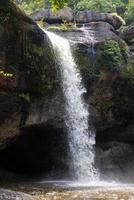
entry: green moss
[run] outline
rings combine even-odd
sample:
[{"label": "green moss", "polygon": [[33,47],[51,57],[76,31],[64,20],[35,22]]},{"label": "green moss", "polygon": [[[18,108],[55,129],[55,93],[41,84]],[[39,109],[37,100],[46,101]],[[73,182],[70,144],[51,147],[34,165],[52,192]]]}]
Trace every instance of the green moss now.
[{"label": "green moss", "polygon": [[0,143],[0,151],[5,149],[7,146],[8,145],[4,143]]},{"label": "green moss", "polygon": [[34,44],[31,44],[31,46],[33,53],[38,55],[39,56],[43,56],[44,52],[44,50],[42,46]]},{"label": "green moss", "polygon": [[60,31],[66,31],[71,29],[71,30],[76,28],[76,24],[74,23],[69,23],[65,20],[63,20],[63,23],[58,26],[54,26],[54,25],[48,27],[47,30],[48,30],[57,31],[55,30]]},{"label": "green moss", "polygon": [[76,49],[75,47],[74,53],[75,59],[78,65],[80,70],[81,70],[81,72],[88,76],[97,76],[99,72],[97,67],[96,66],[96,58],[97,57],[93,56],[92,49],[92,47],[88,47],[82,44],[77,44]]},{"label": "green moss", "polygon": [[102,104],[100,106],[103,111],[107,111],[111,109],[113,107],[113,103],[112,100],[106,100],[100,103]]},{"label": "green moss", "polygon": [[126,41],[125,43],[122,39],[120,42],[119,40],[119,44],[118,42],[120,50],[122,57],[122,62],[123,60],[124,64],[128,64],[129,62],[129,56],[130,58],[129,52],[129,48],[127,44],[126,45]]},{"label": "green moss", "polygon": [[46,29],[49,31],[58,31],[56,30],[61,31],[67,31],[68,29],[68,28],[61,25],[59,26],[50,26]]},{"label": "green moss", "polygon": [[44,23],[43,20],[40,20],[35,22],[39,25],[38,26],[43,28],[44,27]]},{"label": "green moss", "polygon": [[120,22],[121,26],[125,25],[126,23],[124,19],[116,13],[111,13],[111,14],[113,17],[114,18]]},{"label": "green moss", "polygon": [[13,26],[13,29],[17,31],[19,31],[20,28],[21,30],[21,25],[22,21],[23,21],[33,24],[33,21],[25,15],[25,13],[20,10],[12,0],[6,0],[8,1],[3,2],[5,1],[0,2],[0,24],[5,26],[8,25]]},{"label": "green moss", "polygon": [[98,49],[96,54],[97,62],[98,65],[102,71],[105,71],[116,72],[120,71],[122,55],[121,56],[121,52],[118,42],[117,42],[113,40],[108,40],[104,42],[100,44],[99,43]]},{"label": "green moss", "polygon": [[25,72],[26,81],[30,92],[32,96],[36,94],[36,95],[41,96],[39,95],[43,96],[47,95],[53,92],[57,84],[56,79],[56,73],[57,75],[55,68],[54,58],[52,50],[46,39],[45,41],[43,37],[39,43],[38,36],[36,39],[34,35],[31,39],[31,33],[30,35],[30,39],[28,35],[28,37],[26,42],[27,46],[27,49],[25,57],[25,61],[27,64],[26,66]]},{"label": "green moss", "polygon": [[28,93],[20,93],[19,96],[21,98],[28,102],[30,102],[30,94]]}]

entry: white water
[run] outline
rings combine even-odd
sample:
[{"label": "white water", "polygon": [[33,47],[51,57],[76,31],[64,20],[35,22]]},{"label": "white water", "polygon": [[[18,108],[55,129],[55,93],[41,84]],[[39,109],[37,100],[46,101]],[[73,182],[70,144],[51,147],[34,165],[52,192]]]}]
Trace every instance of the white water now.
[{"label": "white water", "polygon": [[88,41],[87,42],[88,45],[90,42],[91,46],[92,56],[95,57],[95,50],[94,45],[97,40],[95,38],[95,34],[93,30],[91,30],[88,26],[88,29],[86,28],[84,24],[83,25],[80,29],[83,31],[84,35],[84,41]]},{"label": "white water", "polygon": [[66,118],[65,120],[68,131],[68,135],[70,151],[72,162],[71,169],[73,173],[74,179],[83,182],[87,182],[94,181],[98,180],[98,175],[97,171],[94,166],[94,152],[95,136],[95,132],[91,131],[88,126],[88,122],[89,116],[88,107],[85,103],[83,98],[83,94],[86,93],[86,89],[83,86],[81,76],[73,57],[71,50],[69,41],[53,33],[45,31],[49,38],[52,44],[56,58],[60,67],[61,79],[61,83],[66,103],[65,107],[66,111]]}]

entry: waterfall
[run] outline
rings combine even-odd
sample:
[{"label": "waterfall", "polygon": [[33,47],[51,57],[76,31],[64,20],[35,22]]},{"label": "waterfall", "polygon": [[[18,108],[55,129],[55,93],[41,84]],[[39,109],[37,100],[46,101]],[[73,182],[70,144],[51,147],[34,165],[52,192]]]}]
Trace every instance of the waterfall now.
[{"label": "waterfall", "polygon": [[84,26],[86,25],[84,23],[83,26],[79,29],[83,31],[84,35],[84,40],[88,41],[87,42],[88,45],[90,42],[91,47],[92,55],[95,59],[95,53],[96,55],[95,50],[95,49],[94,45],[96,41],[95,37],[93,36],[95,35],[93,30],[91,30],[89,26],[88,28]]},{"label": "waterfall", "polygon": [[72,161],[72,165],[71,169],[73,173],[74,179],[83,182],[95,181],[98,177],[97,171],[94,166],[94,152],[95,136],[95,132],[91,130],[88,124],[89,114],[88,107],[84,101],[83,94],[87,92],[82,83],[82,80],[79,69],[78,69],[73,57],[69,41],[51,32],[45,31],[49,38],[52,44],[55,55],[60,68],[61,78],[61,84],[65,98],[66,103],[65,104],[66,114],[65,121],[68,132],[68,139],[71,157]]}]

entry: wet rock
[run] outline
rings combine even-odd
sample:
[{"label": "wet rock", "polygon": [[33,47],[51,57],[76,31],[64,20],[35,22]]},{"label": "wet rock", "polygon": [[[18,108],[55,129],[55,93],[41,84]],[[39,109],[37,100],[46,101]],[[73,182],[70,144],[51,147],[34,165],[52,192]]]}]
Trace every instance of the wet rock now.
[{"label": "wet rock", "polygon": [[105,130],[101,130],[97,132],[97,141],[102,142],[106,142],[110,141],[109,142],[114,140],[120,142],[128,143],[130,144],[134,144],[134,126],[133,124],[125,125],[125,123],[123,127],[123,124],[121,127],[120,125],[109,128],[108,128]]},{"label": "wet rock", "polygon": [[100,22],[95,22],[85,23],[84,30],[82,27],[73,29],[69,29],[65,31],[59,30],[51,30],[55,32],[56,32],[60,35],[70,40],[74,41],[78,43],[89,44],[89,46],[92,42],[95,43],[99,43],[106,40],[110,39],[114,39],[118,40],[120,39],[117,34],[115,30],[112,25],[109,24],[105,22],[102,22],[98,21]]},{"label": "wet rock", "polygon": [[96,155],[96,159],[98,167],[99,168],[103,178],[104,178],[107,180],[116,180],[124,182],[129,181],[133,181],[134,179],[133,167],[134,161],[133,157],[134,145],[129,145],[131,144],[116,142],[115,141],[111,142],[99,143],[97,146]]},{"label": "wet rock", "polygon": [[0,200],[34,200],[34,198],[29,195],[26,194],[21,192],[16,192],[9,190],[4,189],[0,189]]}]

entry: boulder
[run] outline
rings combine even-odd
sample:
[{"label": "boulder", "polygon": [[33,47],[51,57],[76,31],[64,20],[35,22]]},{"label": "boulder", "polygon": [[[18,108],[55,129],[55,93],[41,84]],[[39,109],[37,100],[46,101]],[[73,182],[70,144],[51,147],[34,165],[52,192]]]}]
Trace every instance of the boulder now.
[{"label": "boulder", "polygon": [[112,14],[104,13],[100,13],[93,11],[80,11],[80,13],[79,11],[75,17],[76,23],[83,23],[81,24],[92,22],[97,22],[101,21],[106,22],[112,25],[115,29],[119,29],[122,24],[122,21],[116,16],[110,15]]},{"label": "boulder", "polygon": [[121,29],[120,33],[120,37],[122,37],[125,41],[129,42],[134,39],[134,26],[130,25],[128,26],[126,26]]},{"label": "boulder", "polygon": [[134,62],[134,26],[130,25],[128,26],[126,26],[122,27],[122,28],[119,32],[120,37],[124,40],[125,40],[128,45],[129,45],[130,55],[130,61],[133,66]]},{"label": "boulder", "polygon": [[36,11],[35,12],[31,14],[31,18],[36,21],[42,20],[47,23],[49,24],[62,23],[64,19],[65,20],[68,22],[72,22],[74,17],[73,18],[73,13],[72,9],[66,6],[65,7],[56,12],[52,12],[52,10],[50,9],[43,9]]},{"label": "boulder", "polygon": [[85,44],[89,44],[93,43],[95,44],[100,43],[106,40],[111,39],[120,40],[120,38],[118,36],[116,31],[113,27],[113,26],[106,22],[101,21],[95,22],[85,23],[84,26],[80,25],[79,26],[81,27],[77,28],[72,28],[68,29],[65,31],[60,30],[55,28],[50,30],[53,31],[62,36],[72,41],[73,42],[80,43],[84,45]]},{"label": "boulder", "polygon": [[43,20],[45,16],[48,12],[48,9],[42,9],[38,10],[32,13],[30,16],[33,20],[38,21]]},{"label": "boulder", "polygon": [[0,188],[0,200],[16,200],[14,199],[19,200],[33,200],[35,199],[31,196],[27,194],[21,192],[17,192],[13,191]]}]

